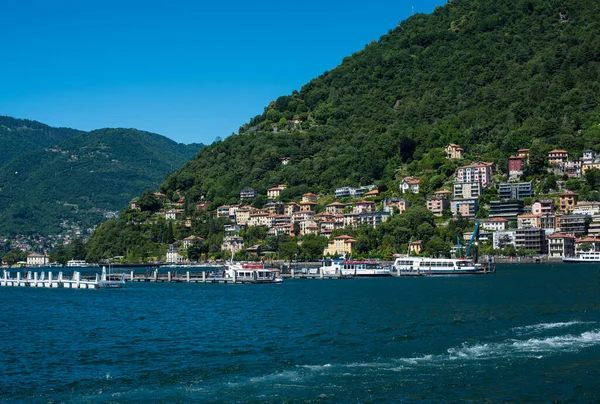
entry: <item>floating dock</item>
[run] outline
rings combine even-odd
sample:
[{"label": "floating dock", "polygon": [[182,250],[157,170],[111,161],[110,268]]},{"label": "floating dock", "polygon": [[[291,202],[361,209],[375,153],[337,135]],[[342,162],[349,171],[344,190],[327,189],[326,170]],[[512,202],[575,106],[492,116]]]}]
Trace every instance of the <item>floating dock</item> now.
[{"label": "floating dock", "polygon": [[61,288],[80,289],[96,289],[119,288],[125,287],[125,279],[117,280],[109,279],[104,266],[101,275],[95,274],[94,278],[82,277],[80,272],[75,271],[71,277],[64,276],[60,271],[55,278],[51,271],[46,274],[46,272],[28,272],[24,273],[18,272],[13,279],[7,270],[4,270],[2,278],[0,278],[0,286],[15,287]]}]

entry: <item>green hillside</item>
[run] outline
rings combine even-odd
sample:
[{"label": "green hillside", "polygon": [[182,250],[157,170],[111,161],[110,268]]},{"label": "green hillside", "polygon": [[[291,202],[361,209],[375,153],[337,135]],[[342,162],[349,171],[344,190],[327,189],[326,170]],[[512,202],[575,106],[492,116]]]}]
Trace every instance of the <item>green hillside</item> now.
[{"label": "green hillside", "polygon": [[45,148],[83,132],[67,128],[54,128],[39,122],[28,120],[20,119],[4,116],[0,116],[0,143],[2,146],[2,151],[0,154],[0,166],[4,164],[20,154]]},{"label": "green hillside", "polygon": [[36,233],[44,235],[61,233],[75,225],[84,229],[90,228],[104,220],[106,216],[124,209],[132,198],[146,189],[157,187],[167,174],[194,156],[202,146],[197,144],[183,145],[159,135],[131,129],[101,129],[87,133],[82,132],[43,149],[22,153],[0,167],[0,234],[7,235]]},{"label": "green hillside", "polygon": [[[454,0],[429,15],[414,15],[362,50],[344,59],[341,65],[306,84],[301,90],[271,102],[262,113],[240,127],[239,133],[205,148],[181,169],[169,175],[160,188],[170,199],[184,195],[187,207],[203,198],[215,206],[239,202],[239,191],[248,185],[264,196],[267,189],[281,183],[289,185],[280,198],[286,202],[307,192],[331,195],[336,187],[375,184],[393,195],[401,178],[406,175],[416,175],[421,181],[421,199],[449,181],[459,163],[446,159],[442,147],[452,142],[466,148],[466,162],[476,160],[493,161],[500,170],[506,169],[508,156],[520,148],[532,148],[532,161],[542,160],[533,173],[539,175],[544,172],[545,152],[554,147],[567,149],[572,157],[579,157],[585,148],[600,149],[600,3],[580,0]],[[113,222],[96,232],[92,241],[96,258],[104,254],[97,244],[109,228],[113,239],[121,234],[121,249],[134,244],[146,252],[157,240],[134,225],[141,219],[132,212],[127,221]],[[434,227],[420,219],[428,228],[417,234],[418,223],[400,223],[406,219],[395,218],[373,233],[371,250],[381,247],[392,232],[396,240],[387,246],[396,248],[406,243],[412,234],[428,239],[434,234]],[[444,234],[437,228],[435,234],[442,250],[450,245],[461,231]],[[129,244],[125,239],[135,233],[137,238]],[[205,237],[215,234],[206,231],[197,233]],[[281,159],[290,157],[290,163],[283,165]]]},{"label": "green hillside", "polygon": [[[427,168],[439,168],[442,162],[422,158],[429,150],[455,142],[486,159],[500,161],[520,147],[530,147],[534,139],[543,139],[544,144],[579,152],[584,148],[600,146],[600,3],[580,0],[556,1],[539,0],[467,1],[452,1],[429,15],[415,15],[364,49],[345,59],[340,66],[305,85],[301,90],[272,102],[263,113],[241,127],[239,133],[204,150],[181,170],[171,175],[162,186],[162,190],[183,189],[193,197],[204,195],[218,203],[233,201],[244,186],[255,186],[260,191],[280,183],[300,187],[328,193],[336,186],[364,184],[378,181],[394,184],[396,171],[403,163],[416,161],[409,169],[416,174]],[[279,158],[290,156],[291,164],[282,167]],[[294,125],[294,118],[304,122]]]}]

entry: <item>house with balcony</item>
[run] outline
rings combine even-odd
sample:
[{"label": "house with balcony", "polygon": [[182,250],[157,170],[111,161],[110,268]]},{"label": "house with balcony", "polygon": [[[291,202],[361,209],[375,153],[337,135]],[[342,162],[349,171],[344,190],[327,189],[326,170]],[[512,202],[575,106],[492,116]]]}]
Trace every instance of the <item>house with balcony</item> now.
[{"label": "house with balcony", "polygon": [[315,216],[315,212],[313,211],[298,211],[300,212],[295,212],[291,215],[292,219],[292,223],[299,223],[307,221],[313,221]]},{"label": "house with balcony", "polygon": [[492,218],[484,221],[483,220],[481,224],[484,229],[492,231],[502,231],[507,229],[509,222],[507,219],[500,217],[495,217],[497,218]]},{"label": "house with balcony", "polygon": [[539,228],[540,226],[540,215],[534,214],[522,214],[517,217],[517,227],[520,228],[531,227],[535,227]]},{"label": "house with balcony", "polygon": [[497,200],[489,203],[489,218],[497,217],[510,218],[516,219],[518,215],[524,214],[524,201],[520,200],[506,201],[501,201]]},{"label": "house with balcony", "polygon": [[450,207],[452,212],[454,216],[460,216],[468,218],[474,218],[478,210],[478,199],[474,198],[459,198],[457,199],[452,199]]},{"label": "house with balcony", "polygon": [[600,214],[595,214],[597,215],[592,216],[591,221],[588,227],[588,236],[596,238],[600,238]]},{"label": "house with balcony", "polygon": [[515,230],[515,243],[516,247],[531,250],[539,254],[547,254],[547,248],[546,235],[544,229],[532,227],[525,227]]},{"label": "house with balcony", "polygon": [[354,204],[353,211],[353,213],[366,213],[375,212],[375,203],[371,201],[362,200]]},{"label": "house with balcony", "polygon": [[536,214],[550,214],[554,212],[554,201],[551,199],[537,199],[532,203],[531,212],[531,213]]},{"label": "house with balcony", "polygon": [[532,197],[533,195],[532,185],[531,182],[523,182],[521,183],[500,183],[498,186],[498,195],[501,199],[505,200],[522,199]]},{"label": "house with balcony", "polygon": [[571,191],[567,191],[560,195],[559,204],[559,209],[564,212],[571,212],[574,210],[578,200],[578,194]]},{"label": "house with balcony", "polygon": [[378,212],[372,211],[374,212],[363,212],[358,215],[358,224],[364,224],[374,228],[379,224],[387,221],[391,215],[389,212],[378,211]]},{"label": "house with balcony", "polygon": [[393,213],[394,212],[394,208],[397,208],[400,214],[402,214],[407,208],[411,206],[410,200],[393,198],[392,199],[391,201],[384,201],[384,205],[383,210],[386,211]]},{"label": "house with balcony", "polygon": [[575,206],[572,213],[577,214],[591,216],[595,215],[600,213],[600,202],[592,201],[578,201]]},{"label": "house with balcony", "polygon": [[301,202],[307,202],[316,203],[318,200],[318,195],[310,192],[302,195]]},{"label": "house with balcony", "polygon": [[201,237],[193,235],[191,235],[183,239],[182,244],[184,249],[188,249],[191,246],[196,242],[199,242],[203,240]]},{"label": "house with balcony", "polygon": [[587,234],[589,224],[591,220],[590,216],[582,215],[570,214],[558,217],[558,224],[561,232],[572,234],[578,237]]},{"label": "house with balcony", "polygon": [[244,248],[244,242],[242,237],[236,235],[234,236],[228,236],[224,237],[223,242],[221,246],[221,251],[228,251],[234,254],[240,251]]},{"label": "house with balcony", "polygon": [[415,194],[419,193],[419,190],[420,180],[412,178],[413,177],[404,177],[400,183],[399,187],[400,191],[404,194],[407,193],[411,193]]},{"label": "house with balcony", "polygon": [[575,255],[575,235],[559,232],[547,236],[548,247],[547,249],[549,257],[558,258],[571,257]]},{"label": "house with balcony", "polygon": [[435,194],[433,197],[428,198],[427,203],[427,209],[431,211],[434,215],[438,217],[442,217],[444,211],[450,208],[450,202],[447,197],[440,196]]},{"label": "house with balcony", "polygon": [[468,183],[477,182],[481,183],[482,188],[487,188],[491,183],[491,170],[494,163],[486,162],[481,162],[479,163],[475,163],[465,166],[458,168],[455,177],[456,183]]},{"label": "house with balcony", "polygon": [[248,187],[244,187],[240,192],[240,199],[252,199],[256,198],[257,194],[256,190],[254,188]]},{"label": "house with balcony", "polygon": [[548,161],[551,166],[555,166],[558,167],[562,166],[562,164],[567,162],[568,160],[568,151],[565,150],[555,149],[548,153]]},{"label": "house with balcony", "polygon": [[299,204],[295,202],[291,202],[287,204],[286,204],[284,209],[284,213],[288,215],[292,215],[295,212],[297,212],[301,210],[301,208]]},{"label": "house with balcony", "polygon": [[344,209],[347,205],[339,202],[333,202],[333,203],[326,205],[326,211],[327,213],[336,214],[343,214]]},{"label": "house with balcony", "polygon": [[270,188],[267,191],[267,195],[268,199],[274,200],[278,198],[279,198],[280,194],[283,190],[287,188],[287,185],[283,184],[279,184],[278,186]]},{"label": "house with balcony", "polygon": [[43,267],[48,265],[49,261],[49,259],[47,255],[35,252],[29,254],[26,258],[26,263],[27,267]]},{"label": "house with balcony", "polygon": [[463,183],[455,183],[453,187],[454,189],[453,198],[478,198],[482,194],[483,188],[480,182],[467,182]]},{"label": "house with balcony", "polygon": [[299,203],[300,207],[300,211],[315,211],[316,209],[317,204],[316,202],[308,201],[304,201]]},{"label": "house with balcony", "polygon": [[283,202],[277,201],[270,201],[266,203],[265,207],[265,211],[270,214],[279,215],[281,215],[285,213],[285,206]]},{"label": "house with balcony", "polygon": [[245,207],[238,209],[235,214],[235,221],[237,225],[242,226],[246,226],[250,218],[250,215],[252,211],[252,209],[248,207]]}]

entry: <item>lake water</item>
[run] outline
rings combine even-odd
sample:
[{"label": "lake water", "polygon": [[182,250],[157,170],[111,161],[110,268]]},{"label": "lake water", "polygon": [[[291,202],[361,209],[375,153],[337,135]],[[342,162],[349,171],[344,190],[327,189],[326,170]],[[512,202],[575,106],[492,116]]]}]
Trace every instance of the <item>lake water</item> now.
[{"label": "lake water", "polygon": [[497,274],[476,276],[326,280],[285,280],[282,285],[130,284],[123,290],[89,290],[0,288],[0,402],[104,403],[241,402],[401,402],[598,402],[600,398],[600,277],[598,265],[499,265]]}]

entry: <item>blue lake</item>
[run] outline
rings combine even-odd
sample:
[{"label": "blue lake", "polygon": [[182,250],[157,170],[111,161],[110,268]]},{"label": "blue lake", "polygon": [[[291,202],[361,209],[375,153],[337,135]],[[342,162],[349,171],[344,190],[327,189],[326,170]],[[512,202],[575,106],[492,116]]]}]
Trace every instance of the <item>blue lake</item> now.
[{"label": "blue lake", "polygon": [[475,276],[325,280],[286,280],[280,285],[163,284],[130,283],[123,290],[78,290],[22,288],[0,288],[0,402],[106,403],[239,402],[404,402],[600,402],[600,277],[598,265],[499,265],[497,274]]}]

